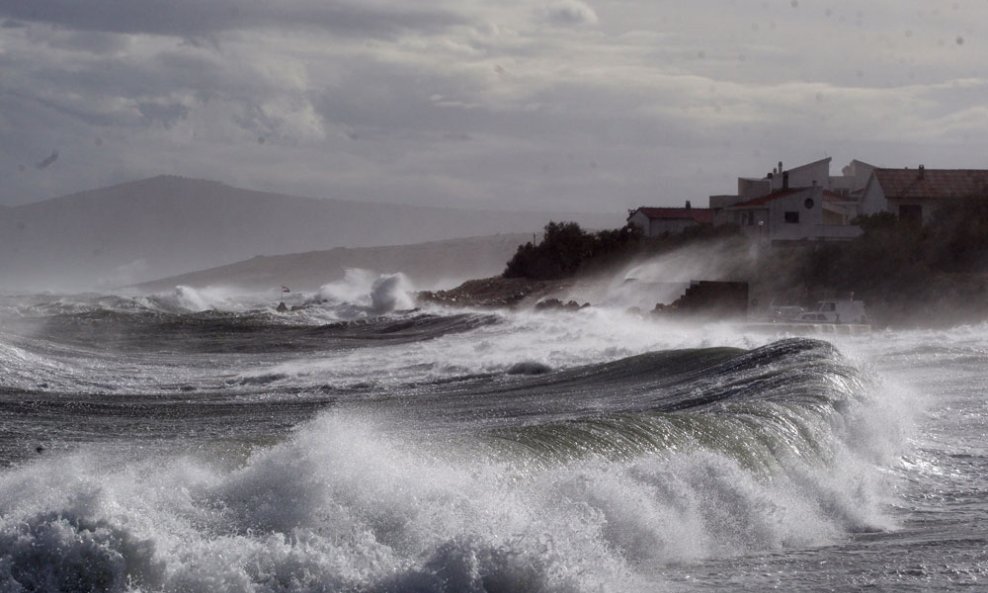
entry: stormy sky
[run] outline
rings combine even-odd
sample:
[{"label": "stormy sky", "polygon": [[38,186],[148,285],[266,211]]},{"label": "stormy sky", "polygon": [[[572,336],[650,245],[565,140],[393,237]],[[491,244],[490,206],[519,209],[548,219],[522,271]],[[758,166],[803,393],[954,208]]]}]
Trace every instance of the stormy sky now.
[{"label": "stormy sky", "polygon": [[278,0],[0,0],[0,205],[13,205],[163,173],[211,179],[246,187],[315,196],[474,208],[606,211],[643,205],[704,204],[709,193],[732,193],[737,175],[763,175],[779,160],[794,165],[832,155],[837,169],[852,158],[889,166],[988,168],[988,1],[984,0],[696,0],[688,3],[650,0]]}]

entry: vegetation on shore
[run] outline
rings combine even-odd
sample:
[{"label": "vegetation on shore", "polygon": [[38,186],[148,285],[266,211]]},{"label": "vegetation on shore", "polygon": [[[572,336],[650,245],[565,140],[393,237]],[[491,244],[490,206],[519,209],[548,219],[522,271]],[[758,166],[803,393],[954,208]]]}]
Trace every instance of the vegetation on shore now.
[{"label": "vegetation on shore", "polygon": [[684,246],[701,242],[741,237],[738,227],[731,225],[717,226],[700,225],[688,228],[681,233],[650,238],[644,237],[639,227],[629,224],[619,229],[598,231],[594,233],[584,231],[578,224],[570,222],[550,222],[545,227],[542,241],[536,244],[529,242],[520,246],[507,265],[503,277],[508,278],[526,278],[532,280],[554,280],[601,271],[618,264],[626,263],[629,259],[658,255]]},{"label": "vegetation on shore", "polygon": [[539,300],[552,297],[573,286],[572,280],[563,279],[551,280],[540,280],[521,278],[506,278],[502,276],[470,280],[452,289],[419,292],[417,295],[418,301],[457,307],[509,308],[521,306],[534,306]]},{"label": "vegetation on shore", "polygon": [[576,279],[609,272],[633,262],[688,247],[718,246],[710,258],[733,254],[731,279],[750,282],[754,306],[766,306],[770,303],[812,306],[817,300],[849,296],[864,300],[874,321],[880,325],[938,325],[988,319],[988,199],[974,198],[945,204],[926,225],[909,224],[888,213],[862,217],[854,221],[865,231],[861,237],[850,241],[821,243],[817,242],[766,248],[731,226],[696,226],[681,233],[646,239],[635,226],[589,233],[574,223],[548,223],[541,242],[521,245],[508,263],[502,277],[472,281],[452,290],[425,294],[426,300],[467,305],[514,306],[547,297],[571,286]]},{"label": "vegetation on shore", "polygon": [[937,210],[929,223],[923,226],[899,220],[887,212],[855,220],[864,229],[864,235],[852,241],[826,244],[788,254],[775,253],[772,259],[792,270],[786,276],[808,296],[817,298],[852,294],[866,302],[873,317],[886,324],[909,324],[934,325],[988,318],[988,199],[973,198],[946,204]]}]

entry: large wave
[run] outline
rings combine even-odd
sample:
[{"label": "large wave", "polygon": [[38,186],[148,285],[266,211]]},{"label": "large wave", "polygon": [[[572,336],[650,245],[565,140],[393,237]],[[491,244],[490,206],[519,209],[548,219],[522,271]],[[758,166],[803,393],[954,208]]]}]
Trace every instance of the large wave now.
[{"label": "large wave", "polygon": [[43,458],[7,471],[0,479],[0,581],[5,589],[217,591],[624,591],[654,588],[662,565],[685,560],[831,542],[849,532],[889,527],[881,502],[886,491],[882,470],[901,437],[878,384],[822,341],[793,340],[750,351],[723,348],[654,353],[539,375],[485,376],[458,383],[413,386],[391,397],[325,412],[280,443],[238,456],[208,448],[184,455],[83,449],[73,454]]}]

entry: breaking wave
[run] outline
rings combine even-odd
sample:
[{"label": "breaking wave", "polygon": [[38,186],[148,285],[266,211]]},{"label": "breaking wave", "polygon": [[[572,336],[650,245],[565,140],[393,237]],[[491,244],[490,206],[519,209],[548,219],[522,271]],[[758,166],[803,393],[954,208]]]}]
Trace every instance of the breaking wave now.
[{"label": "breaking wave", "polygon": [[[148,295],[106,295],[92,294],[70,295],[51,295],[45,294],[13,298],[0,296],[0,317],[31,318],[65,315],[137,314],[171,314],[224,313],[229,314],[290,313],[279,318],[285,322],[314,324],[371,317],[415,308],[414,287],[404,274],[381,274],[359,269],[348,269],[341,280],[326,284],[313,293],[272,291],[253,292],[227,287],[195,287],[179,285],[170,290]],[[285,305],[282,311],[277,311],[281,302]]]},{"label": "breaking wave", "polygon": [[370,401],[354,399],[301,425],[276,444],[259,443],[238,455],[207,447],[176,453],[108,450],[97,445],[24,463],[0,475],[0,587],[6,590],[281,591],[619,591],[651,589],[663,564],[829,542],[850,532],[882,529],[892,525],[881,504],[887,488],[883,471],[901,438],[878,382],[849,363],[829,343],[789,339],[750,351],[726,348],[655,352],[600,364],[528,374],[487,375],[450,383],[413,385]]}]

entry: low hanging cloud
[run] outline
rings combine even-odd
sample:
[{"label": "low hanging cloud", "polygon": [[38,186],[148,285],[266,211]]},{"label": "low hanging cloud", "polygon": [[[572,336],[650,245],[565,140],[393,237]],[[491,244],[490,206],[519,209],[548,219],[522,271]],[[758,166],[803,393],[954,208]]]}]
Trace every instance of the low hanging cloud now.
[{"label": "low hanging cloud", "polygon": [[455,11],[435,4],[401,2],[342,0],[281,0],[277,2],[256,2],[249,0],[96,0],[0,0],[0,15],[16,21],[54,24],[71,29],[130,34],[143,33],[195,38],[225,31],[267,27],[312,28],[350,36],[391,36],[403,30],[437,31],[465,21],[464,16]]},{"label": "low hanging cloud", "polygon": [[583,25],[593,25],[598,23],[598,16],[592,7],[585,3],[579,0],[558,0],[547,5],[544,10],[544,16],[546,21],[554,25],[562,26]]}]

